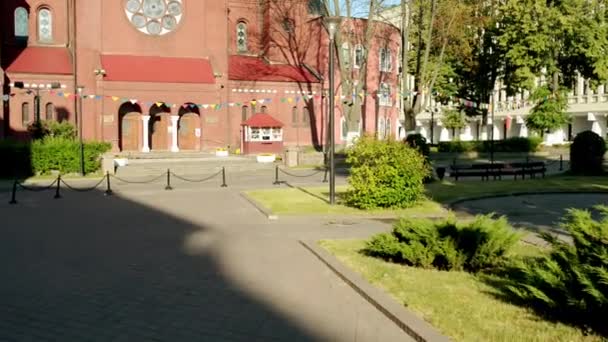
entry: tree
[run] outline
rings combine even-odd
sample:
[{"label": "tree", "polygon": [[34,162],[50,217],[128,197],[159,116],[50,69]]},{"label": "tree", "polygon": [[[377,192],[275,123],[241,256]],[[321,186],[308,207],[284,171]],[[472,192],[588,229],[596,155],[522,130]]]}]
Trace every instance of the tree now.
[{"label": "tree", "polygon": [[465,127],[467,122],[464,114],[460,111],[451,109],[452,110],[446,110],[441,121],[444,127],[452,130],[452,136],[455,136],[456,129],[461,129]]},{"label": "tree", "polygon": [[542,137],[544,133],[551,132],[561,127],[570,121],[570,116],[566,111],[568,106],[567,99],[567,92],[562,90],[554,94],[548,86],[543,86],[538,88],[531,94],[530,98],[535,104],[526,118],[526,126],[531,130],[536,132]]},{"label": "tree", "polygon": [[606,23],[606,9],[603,1],[572,0],[507,0],[500,10],[499,44],[504,51],[504,79],[510,93],[519,88],[534,90],[537,86],[537,76],[541,75],[541,85],[546,85],[545,89],[539,89],[533,98],[536,103],[532,111],[530,121],[541,133],[555,129],[565,122],[564,113],[568,107],[562,88],[571,88],[580,74],[591,81],[592,86],[608,78],[608,56],[605,52],[608,48],[608,27]]}]

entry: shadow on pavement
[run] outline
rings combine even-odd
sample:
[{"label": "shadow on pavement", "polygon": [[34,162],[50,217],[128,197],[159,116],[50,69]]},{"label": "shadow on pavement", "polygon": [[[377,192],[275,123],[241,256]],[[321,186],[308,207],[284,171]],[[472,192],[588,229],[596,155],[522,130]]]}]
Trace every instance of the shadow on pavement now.
[{"label": "shadow on pavement", "polygon": [[8,205],[8,196],[3,196],[0,205],[0,267],[2,274],[0,289],[0,341],[276,341],[302,341],[323,340],[323,336],[316,336],[243,290],[228,278],[213,252],[213,238],[206,234],[210,228],[194,224],[118,196],[104,197],[100,190],[86,193],[65,192],[62,200],[53,200],[51,194],[20,193],[18,205]]}]

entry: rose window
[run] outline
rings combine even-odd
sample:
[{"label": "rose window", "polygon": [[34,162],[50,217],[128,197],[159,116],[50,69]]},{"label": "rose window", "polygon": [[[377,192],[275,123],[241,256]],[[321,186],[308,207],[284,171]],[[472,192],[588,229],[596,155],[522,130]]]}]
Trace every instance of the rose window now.
[{"label": "rose window", "polygon": [[142,32],[151,35],[164,35],[174,30],[182,19],[183,11],[183,0],[127,0],[125,6],[125,10],[127,17],[133,26]]}]

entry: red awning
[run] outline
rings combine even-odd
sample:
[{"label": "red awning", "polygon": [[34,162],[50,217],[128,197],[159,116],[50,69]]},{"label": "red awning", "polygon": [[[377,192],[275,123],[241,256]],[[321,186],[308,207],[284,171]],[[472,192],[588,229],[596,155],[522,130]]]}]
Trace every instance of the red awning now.
[{"label": "red awning", "polygon": [[146,56],[110,55],[104,55],[100,57],[102,65],[106,72],[106,76],[103,80],[110,81],[143,82],[166,83],[197,83],[214,84],[215,80],[211,65],[207,59],[187,58],[177,58]]},{"label": "red awning", "polygon": [[19,54],[7,69],[7,72],[12,73],[41,74],[66,75],[70,75],[73,73],[70,55],[67,48],[49,47],[27,47]]},{"label": "red awning", "polygon": [[317,83],[320,81],[304,68],[285,64],[269,64],[262,59],[257,57],[241,56],[230,56],[229,61],[229,80],[254,81],[266,81],[289,82]]},{"label": "red awning", "polygon": [[268,114],[261,113],[257,113],[241,124],[242,126],[257,127],[261,127],[265,128],[270,127],[283,127],[284,125],[283,123],[277,120]]}]

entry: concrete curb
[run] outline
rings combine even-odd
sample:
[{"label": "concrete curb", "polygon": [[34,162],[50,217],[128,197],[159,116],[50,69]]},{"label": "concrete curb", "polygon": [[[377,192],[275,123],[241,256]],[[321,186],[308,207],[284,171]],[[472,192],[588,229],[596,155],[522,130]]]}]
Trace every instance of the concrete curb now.
[{"label": "concrete curb", "polygon": [[608,191],[594,190],[587,191],[583,190],[555,190],[557,191],[521,192],[515,192],[499,194],[491,195],[485,195],[458,199],[447,202],[447,203],[443,205],[449,209],[453,210],[455,206],[461,203],[465,202],[472,201],[495,198],[509,197],[513,197],[531,195],[548,195],[571,194],[608,194]]},{"label": "concrete curb", "polygon": [[322,262],[328,267],[365,299],[406,333],[417,341],[424,342],[445,342],[450,341],[448,337],[444,336],[428,323],[419,318],[415,315],[404,308],[404,306],[397,302],[384,292],[370,284],[360,276],[345,266],[336,258],[313,241],[300,241],[300,244],[312,253]]},{"label": "concrete curb", "polygon": [[251,204],[267,218],[270,220],[278,220],[278,215],[276,215],[269,209],[250,196],[245,192],[240,192],[240,195]]}]

